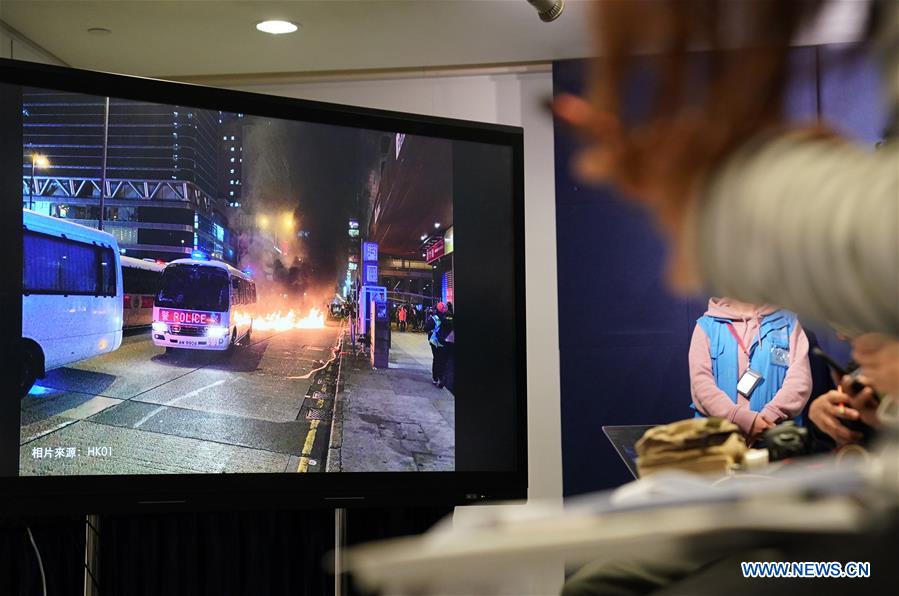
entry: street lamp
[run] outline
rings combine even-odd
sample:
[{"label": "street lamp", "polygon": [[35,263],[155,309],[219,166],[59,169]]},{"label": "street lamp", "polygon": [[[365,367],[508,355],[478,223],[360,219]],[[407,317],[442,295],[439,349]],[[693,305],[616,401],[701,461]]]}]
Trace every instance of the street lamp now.
[{"label": "street lamp", "polygon": [[29,209],[33,211],[33,198],[34,186],[35,168],[46,168],[50,166],[50,162],[46,156],[32,152],[31,157],[31,179],[29,189]]},{"label": "street lamp", "polygon": [[288,212],[283,215],[283,220],[284,226],[287,231],[292,231],[294,228],[294,218],[292,213]]},{"label": "street lamp", "polygon": [[267,229],[268,225],[268,217],[264,215],[260,215],[257,219],[258,226],[263,230]]}]

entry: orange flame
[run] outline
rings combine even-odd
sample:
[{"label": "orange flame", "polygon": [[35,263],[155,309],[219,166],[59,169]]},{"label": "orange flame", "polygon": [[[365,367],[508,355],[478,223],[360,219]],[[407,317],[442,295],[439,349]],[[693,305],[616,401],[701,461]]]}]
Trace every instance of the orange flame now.
[{"label": "orange flame", "polygon": [[[258,316],[253,319],[253,326],[254,330],[267,330],[284,331],[292,329],[321,329],[325,327],[325,316],[318,308],[312,308],[306,317],[299,318],[295,311],[291,309],[285,315],[278,311],[263,315]],[[245,313],[235,313],[236,320],[242,323],[249,323],[250,316]]]}]

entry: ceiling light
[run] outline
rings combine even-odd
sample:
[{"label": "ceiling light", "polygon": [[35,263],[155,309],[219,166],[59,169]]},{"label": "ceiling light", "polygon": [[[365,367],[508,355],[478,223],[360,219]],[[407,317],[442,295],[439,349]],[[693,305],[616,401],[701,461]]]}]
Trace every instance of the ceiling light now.
[{"label": "ceiling light", "polygon": [[291,33],[297,31],[298,26],[292,22],[280,20],[269,20],[267,21],[259,22],[256,26],[257,30],[272,34],[282,34]]}]

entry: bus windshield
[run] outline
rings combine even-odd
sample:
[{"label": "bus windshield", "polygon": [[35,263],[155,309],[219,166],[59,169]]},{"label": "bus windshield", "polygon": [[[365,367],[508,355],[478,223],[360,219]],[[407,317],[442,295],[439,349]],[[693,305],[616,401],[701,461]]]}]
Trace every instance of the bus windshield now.
[{"label": "bus windshield", "polygon": [[160,284],[160,289],[156,297],[155,306],[164,307],[223,312],[228,310],[230,287],[228,274],[223,270],[215,267],[184,265],[175,265],[167,267],[163,272]]}]

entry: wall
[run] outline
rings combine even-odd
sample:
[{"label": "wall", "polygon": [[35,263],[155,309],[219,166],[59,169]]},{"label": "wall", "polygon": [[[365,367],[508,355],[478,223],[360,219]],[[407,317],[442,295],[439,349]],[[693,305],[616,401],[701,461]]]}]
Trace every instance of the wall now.
[{"label": "wall", "polygon": [[0,58],[12,58],[12,48],[13,42],[11,37],[0,27]]},{"label": "wall", "polygon": [[[703,311],[704,301],[677,299],[667,291],[661,278],[665,245],[640,208],[624,201],[612,189],[584,187],[571,177],[568,165],[578,146],[574,138],[561,132],[556,135],[556,182],[561,372],[564,494],[568,496],[616,486],[633,479],[601,430],[603,425],[661,423],[688,417],[689,391],[686,356],[695,319]],[[581,93],[585,62],[565,61],[554,65],[555,92]],[[634,99],[639,100],[641,89],[633,89]]]},{"label": "wall", "polygon": [[0,58],[11,58],[19,60],[44,63],[48,64],[65,65],[62,61],[45,50],[7,27],[0,20]]},{"label": "wall", "polygon": [[[665,253],[662,241],[639,207],[625,202],[609,188],[585,188],[570,177],[568,164],[578,145],[570,134],[556,134],[556,182],[561,368],[564,495],[568,496],[617,486],[633,479],[600,429],[603,425],[665,423],[691,416],[687,352],[695,320],[705,309],[705,298],[679,299],[670,295],[661,280]],[[845,48],[796,48],[791,55],[793,70],[786,103],[789,117],[796,122],[812,122],[819,116],[839,130],[871,147],[885,123],[885,111],[878,101],[879,74],[874,64],[863,56],[837,51]],[[554,63],[554,92],[581,92],[584,64],[581,60]],[[821,346],[841,361],[848,360],[848,350],[826,327],[814,325]],[[630,105],[639,104],[648,89],[648,81],[635,81]]]}]

